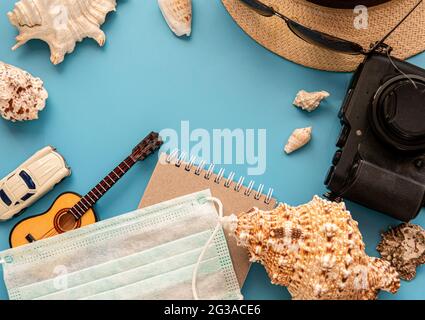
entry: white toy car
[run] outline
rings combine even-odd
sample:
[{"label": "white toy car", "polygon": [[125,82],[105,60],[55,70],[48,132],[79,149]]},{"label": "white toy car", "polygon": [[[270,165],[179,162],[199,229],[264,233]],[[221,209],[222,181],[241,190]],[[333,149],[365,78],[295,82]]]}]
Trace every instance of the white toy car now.
[{"label": "white toy car", "polygon": [[63,179],[71,174],[71,171],[63,158],[53,147],[49,146],[42,149],[36,153],[15,170],[6,177],[0,181],[0,221],[5,221],[17,215],[44,195]]}]

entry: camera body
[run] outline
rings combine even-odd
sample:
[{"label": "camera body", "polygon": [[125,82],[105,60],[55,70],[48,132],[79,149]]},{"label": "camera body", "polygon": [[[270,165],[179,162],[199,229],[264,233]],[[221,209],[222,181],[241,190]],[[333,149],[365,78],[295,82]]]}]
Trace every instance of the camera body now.
[{"label": "camera body", "polygon": [[388,48],[385,47],[368,55],[353,76],[352,80],[339,114],[342,128],[337,144],[338,149],[333,158],[332,163],[324,183],[330,191],[326,196],[330,199],[346,198],[370,208],[387,214],[402,221],[410,221],[416,217],[424,203],[425,191],[425,70],[403,61],[389,57]]}]

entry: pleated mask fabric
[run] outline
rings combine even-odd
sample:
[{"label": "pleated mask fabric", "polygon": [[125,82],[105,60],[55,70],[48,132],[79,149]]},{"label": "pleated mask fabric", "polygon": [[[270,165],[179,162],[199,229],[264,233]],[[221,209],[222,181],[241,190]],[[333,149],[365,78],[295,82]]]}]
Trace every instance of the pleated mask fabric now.
[{"label": "pleated mask fabric", "polygon": [[[0,256],[3,266],[4,277],[10,300],[17,300],[74,300],[78,299],[105,300],[128,299],[134,300],[145,299],[192,299],[192,274],[201,252],[218,222],[218,215],[213,203],[206,200],[212,194],[206,190],[129,213],[51,238],[2,252]],[[242,299],[241,294],[222,228],[214,237],[199,266],[197,281],[197,287],[200,299]]]}]

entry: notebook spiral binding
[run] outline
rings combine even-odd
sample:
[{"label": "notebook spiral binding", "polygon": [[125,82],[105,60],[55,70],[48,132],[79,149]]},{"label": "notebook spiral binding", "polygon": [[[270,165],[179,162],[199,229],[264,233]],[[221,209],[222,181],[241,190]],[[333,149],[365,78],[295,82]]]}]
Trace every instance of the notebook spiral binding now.
[{"label": "notebook spiral binding", "polygon": [[[204,169],[206,165],[206,161],[201,159],[198,165],[194,165],[198,157],[191,156],[189,160],[185,165],[184,168],[187,172],[191,172],[194,167],[196,169],[192,172],[196,175],[202,177],[202,172],[206,171],[203,175],[204,179],[210,180],[214,170],[216,164],[210,164],[207,170]],[[183,162],[185,162],[186,158],[186,152],[181,152],[177,149],[175,149],[167,156],[166,161],[169,164],[173,163],[177,167],[181,167]],[[220,169],[213,182],[219,184],[224,179],[225,181],[223,187],[230,188],[234,182],[235,172],[231,171],[227,177],[224,176],[225,170],[224,168],[220,168]],[[258,189],[254,190],[255,181],[251,180],[250,181],[244,192],[244,196],[250,196],[253,191],[255,192],[254,199],[260,200],[264,188],[264,184],[259,184]],[[240,192],[244,182],[245,178],[244,176],[240,176],[237,182],[233,188],[233,191]],[[265,195],[264,203],[269,204],[272,198],[274,190],[273,188],[269,188],[266,197]]]}]

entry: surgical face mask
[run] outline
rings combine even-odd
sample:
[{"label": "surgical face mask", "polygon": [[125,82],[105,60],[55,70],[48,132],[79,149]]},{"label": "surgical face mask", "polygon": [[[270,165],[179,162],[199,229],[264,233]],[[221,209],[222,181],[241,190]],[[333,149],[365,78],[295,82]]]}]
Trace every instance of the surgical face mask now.
[{"label": "surgical face mask", "polygon": [[0,260],[3,264],[4,278],[10,299],[171,299],[241,299],[240,290],[231,260],[222,228],[213,201],[217,202],[207,190],[126,214],[51,238],[0,253]]}]

